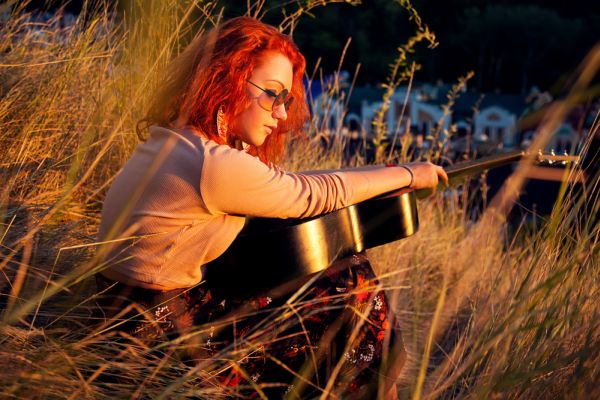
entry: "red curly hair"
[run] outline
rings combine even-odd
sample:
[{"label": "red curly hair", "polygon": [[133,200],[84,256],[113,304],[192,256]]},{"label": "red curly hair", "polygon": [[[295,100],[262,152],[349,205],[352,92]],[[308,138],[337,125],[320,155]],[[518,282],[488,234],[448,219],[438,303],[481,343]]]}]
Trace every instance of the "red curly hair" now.
[{"label": "red curly hair", "polygon": [[162,85],[152,103],[146,117],[142,120],[148,125],[172,126],[179,119],[183,119],[190,126],[216,142],[233,146],[236,138],[229,137],[226,144],[218,135],[216,124],[216,117],[219,106],[223,104],[226,110],[226,123],[231,126],[231,121],[250,105],[252,99],[248,96],[246,83],[266,52],[280,52],[289,59],[293,67],[293,79],[291,93],[295,99],[287,113],[287,117],[259,148],[251,148],[251,153],[257,156],[265,163],[276,162],[281,159],[285,150],[286,135],[298,136],[303,129],[308,117],[308,111],[302,79],[306,65],[306,60],[290,37],[279,32],[276,28],[249,17],[239,17],[227,21],[205,33],[198,34],[180,55],[172,61]]}]

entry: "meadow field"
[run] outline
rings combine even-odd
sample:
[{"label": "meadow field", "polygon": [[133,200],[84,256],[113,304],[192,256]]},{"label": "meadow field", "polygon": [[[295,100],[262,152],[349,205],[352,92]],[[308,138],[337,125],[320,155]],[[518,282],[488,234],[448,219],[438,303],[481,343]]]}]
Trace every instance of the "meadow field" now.
[{"label": "meadow field", "polygon": [[[141,140],[135,130],[169,61],[197,30],[209,28],[219,21],[222,9],[212,1],[138,0],[124,17],[100,2],[87,2],[74,24],[63,24],[59,13],[46,22],[37,21],[23,9],[24,1],[0,4],[0,388],[1,398],[109,398],[224,398],[235,395],[209,378],[226,364],[216,361],[192,368],[176,357],[180,342],[170,342],[155,348],[91,318],[94,307],[94,274],[104,267],[96,238],[104,195],[116,174]],[[584,185],[575,186],[566,179],[552,214],[509,226],[505,220],[531,165],[524,160],[504,187],[476,220],[467,212],[471,192],[451,189],[419,202],[420,231],[412,237],[370,250],[368,254],[401,322],[409,359],[398,381],[399,398],[426,399],[509,399],[600,398],[600,228],[594,222],[600,206],[598,174],[588,174]],[[600,48],[595,47],[583,61],[564,98],[549,105],[531,150],[540,149],[589,87],[600,66]],[[291,141],[286,169],[298,170],[342,167],[342,142],[324,151],[318,142],[319,122],[313,119],[303,140]],[[406,44],[398,43],[398,55],[385,84],[389,91],[410,81],[416,67],[409,58],[413,46],[434,44],[436,39],[407,0],[398,0],[396,5],[407,10],[416,33]],[[282,16],[280,28],[288,33],[315,7],[336,7],[335,1],[304,1],[296,3],[296,11]],[[407,154],[389,153],[383,146],[376,152],[376,162],[406,160]],[[249,14],[261,17],[264,1],[248,2]],[[376,145],[384,133],[383,109],[376,125]],[[444,148],[442,142],[427,155],[436,161]],[[578,166],[568,169],[565,177],[582,175]],[[598,116],[588,138],[599,129]],[[320,74],[308,71],[313,80]]]}]

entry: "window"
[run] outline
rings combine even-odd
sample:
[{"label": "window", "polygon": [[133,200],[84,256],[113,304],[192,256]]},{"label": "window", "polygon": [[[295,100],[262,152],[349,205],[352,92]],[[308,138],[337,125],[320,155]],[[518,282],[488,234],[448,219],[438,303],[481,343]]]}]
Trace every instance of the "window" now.
[{"label": "window", "polygon": [[505,131],[503,127],[498,127],[496,130],[496,140],[503,143],[504,141],[504,131]]}]

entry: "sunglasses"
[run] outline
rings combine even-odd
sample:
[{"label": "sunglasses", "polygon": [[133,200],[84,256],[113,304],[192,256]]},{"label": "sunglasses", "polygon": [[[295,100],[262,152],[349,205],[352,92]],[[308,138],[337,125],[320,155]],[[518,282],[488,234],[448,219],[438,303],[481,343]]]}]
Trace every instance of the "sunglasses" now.
[{"label": "sunglasses", "polygon": [[272,104],[269,102],[261,104],[259,96],[259,104],[264,108],[273,112],[275,109],[283,104],[287,110],[293,102],[294,98],[290,95],[288,90],[284,89],[278,94],[272,90],[263,88],[250,81],[246,81],[249,83],[259,89],[265,93],[271,98],[273,98]]}]

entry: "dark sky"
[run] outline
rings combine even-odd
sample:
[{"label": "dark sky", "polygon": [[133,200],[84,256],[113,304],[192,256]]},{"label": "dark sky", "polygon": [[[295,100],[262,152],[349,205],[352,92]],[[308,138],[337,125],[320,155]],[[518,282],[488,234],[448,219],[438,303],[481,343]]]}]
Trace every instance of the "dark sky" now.
[{"label": "dark sky", "polygon": [[[423,66],[416,79],[433,82],[439,79],[452,83],[472,69],[476,74],[470,84],[482,90],[501,90],[507,92],[527,92],[532,85],[558,92],[593,45],[600,40],[600,1],[550,1],[413,0],[423,20],[437,36],[439,44],[434,50],[418,45],[414,58]],[[415,24],[407,20],[407,13],[394,3],[386,0],[372,0],[359,7],[343,5],[314,11],[316,18],[302,21],[295,36],[310,62],[322,55],[324,67],[331,69],[337,67],[339,56],[347,38],[354,38],[347,53],[346,69],[353,70],[353,63],[360,62],[363,68],[358,82],[376,82],[384,79],[397,53],[395,49],[414,33]]]}]

